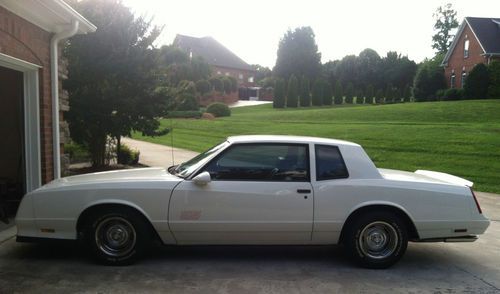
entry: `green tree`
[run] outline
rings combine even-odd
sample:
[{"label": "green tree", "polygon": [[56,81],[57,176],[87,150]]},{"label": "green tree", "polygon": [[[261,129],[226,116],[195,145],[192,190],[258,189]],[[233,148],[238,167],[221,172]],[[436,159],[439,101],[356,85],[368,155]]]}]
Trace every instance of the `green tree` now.
[{"label": "green tree", "polygon": [[156,91],[158,55],[153,49],[153,44],[160,32],[159,28],[151,26],[151,22],[141,17],[137,17],[118,0],[90,0],[86,1],[70,1],[71,5],[99,28],[95,33],[74,36],[64,49],[64,55],[67,59],[69,75],[63,86],[69,91],[70,107],[67,118],[69,123],[72,140],[88,148],[94,166],[106,165],[106,144],[109,137],[117,138],[117,152],[120,151],[120,136],[130,136],[133,131],[138,131],[148,136],[161,135],[169,130],[159,130],[160,124],[157,118],[166,114],[166,108],[172,99],[168,91]]},{"label": "green tree", "polygon": [[452,7],[452,3],[445,4],[446,5],[439,7],[433,15],[435,19],[434,30],[437,32],[432,37],[432,48],[436,50],[437,54],[446,54],[451,44],[454,35],[450,34],[453,29],[457,28],[459,24],[457,18],[457,13]]},{"label": "green tree", "polygon": [[404,89],[403,92],[403,101],[406,102],[410,102],[411,96],[411,89],[409,85],[407,84]]},{"label": "green tree", "polygon": [[338,79],[335,85],[334,96],[334,103],[338,105],[342,104],[343,102],[343,96],[344,96],[343,92],[343,88],[341,83]]},{"label": "green tree", "polygon": [[214,90],[218,92],[223,92],[224,90],[224,84],[223,80],[219,77],[211,77],[209,80],[209,82]]},{"label": "green tree", "polygon": [[205,79],[201,79],[196,82],[196,89],[199,94],[204,95],[208,93],[210,91],[211,87],[210,83],[206,80]]},{"label": "green tree", "polygon": [[312,80],[319,76],[321,69],[321,55],[318,51],[318,47],[315,40],[315,35],[311,27],[301,27],[294,30],[288,30],[279,43],[276,63],[273,71],[275,75],[288,79],[293,74],[296,76],[300,76],[304,75]]},{"label": "green tree", "polygon": [[488,97],[491,98],[500,98],[500,61],[492,61],[488,67],[489,78]]},{"label": "green tree", "polygon": [[356,94],[356,98],[355,103],[358,104],[363,104],[364,102],[364,93],[362,89],[363,88],[359,88],[358,90],[357,88]]},{"label": "green tree", "polygon": [[332,105],[333,92],[332,89],[331,84],[325,80],[322,80],[323,88],[323,93],[322,104],[327,106]]},{"label": "green tree", "polygon": [[464,87],[464,92],[465,98],[470,99],[483,99],[487,98],[488,94],[489,80],[489,72],[487,67],[484,63],[479,63],[470,71],[466,79]]},{"label": "green tree", "polygon": [[374,102],[374,97],[375,95],[373,85],[369,84],[366,89],[365,96],[365,103],[369,104],[367,103],[373,104]]},{"label": "green tree", "polygon": [[394,102],[394,91],[392,85],[388,84],[390,85],[387,85],[385,93],[385,99],[386,103],[390,103]]},{"label": "green tree", "polygon": [[287,107],[291,107],[296,108],[298,105],[298,100],[299,88],[298,79],[292,74],[289,79],[288,83],[287,94],[287,98],[286,103]]},{"label": "green tree", "polygon": [[274,91],[273,107],[276,108],[284,108],[285,106],[285,81],[281,78],[277,78],[275,82]]},{"label": "green tree", "polygon": [[226,77],[230,80],[231,84],[231,92],[234,92],[238,90],[238,82],[236,78],[232,76],[228,76]]},{"label": "green tree", "polygon": [[353,103],[354,89],[353,84],[350,82],[349,82],[345,92],[345,103],[351,104]]},{"label": "green tree", "polygon": [[301,82],[300,85],[300,106],[303,107],[309,107],[311,104],[310,87],[309,80],[306,76],[302,76]]},{"label": "green tree", "polygon": [[199,110],[199,106],[196,97],[196,87],[194,83],[187,80],[185,80],[180,82],[175,91],[175,100],[176,110],[181,111],[194,111]]},{"label": "green tree", "polygon": [[383,104],[384,102],[384,93],[382,89],[378,89],[375,96],[375,100],[377,104]]},{"label": "green tree", "polygon": [[318,79],[314,82],[312,90],[312,105],[315,106],[321,106],[323,103],[323,92],[324,88],[322,79]]},{"label": "green tree", "polygon": [[264,79],[269,78],[272,76],[272,70],[267,67],[256,64],[251,65],[255,72],[254,81],[256,83],[258,83]]},{"label": "green tree", "polygon": [[223,84],[224,93],[229,94],[232,92],[232,84],[231,80],[227,77],[221,77]]},{"label": "green tree", "polygon": [[443,69],[440,65],[442,61],[443,55],[439,55],[434,58],[429,60],[426,60],[420,64],[414,81],[413,88],[413,95],[416,101],[431,101],[436,100],[436,92],[441,89],[445,89],[447,87]]}]

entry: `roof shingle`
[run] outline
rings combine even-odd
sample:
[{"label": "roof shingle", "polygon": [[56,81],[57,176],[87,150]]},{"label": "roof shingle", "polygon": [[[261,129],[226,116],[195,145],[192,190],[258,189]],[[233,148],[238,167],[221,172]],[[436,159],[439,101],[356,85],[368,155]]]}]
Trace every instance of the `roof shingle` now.
[{"label": "roof shingle", "polygon": [[499,54],[500,52],[500,18],[486,18],[470,17],[466,17],[466,20],[475,34],[482,46],[486,54],[494,53]]},{"label": "roof shingle", "polygon": [[188,36],[178,34],[175,39],[173,45],[188,52],[192,52],[193,56],[201,56],[210,64],[215,66],[226,67],[236,69],[249,70],[253,70],[251,66],[244,61],[228,49],[211,37],[205,37],[199,38]]}]

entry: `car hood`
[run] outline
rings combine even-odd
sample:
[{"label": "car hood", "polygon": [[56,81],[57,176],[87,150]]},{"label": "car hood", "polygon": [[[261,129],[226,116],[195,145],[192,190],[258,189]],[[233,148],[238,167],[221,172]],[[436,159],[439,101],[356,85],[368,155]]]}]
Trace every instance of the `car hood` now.
[{"label": "car hood", "polygon": [[183,180],[167,172],[165,168],[138,168],[136,169],[131,169],[111,171],[92,173],[74,176],[65,177],[51,182],[43,186],[39,190],[53,189],[63,187],[77,186],[91,184],[122,183],[127,183],[157,181],[178,182]]}]

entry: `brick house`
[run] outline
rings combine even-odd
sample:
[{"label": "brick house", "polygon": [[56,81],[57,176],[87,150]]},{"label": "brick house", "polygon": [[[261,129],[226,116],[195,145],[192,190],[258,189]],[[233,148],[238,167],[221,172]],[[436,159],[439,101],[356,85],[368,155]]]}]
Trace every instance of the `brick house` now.
[{"label": "brick house", "polygon": [[61,160],[64,167],[63,145],[69,134],[67,125],[64,121],[64,112],[69,109],[67,92],[63,91],[59,79],[66,76],[65,63],[59,60],[62,41],[76,34],[83,34],[95,31],[96,27],[61,0],[28,0],[18,1],[0,0],[0,136],[2,140],[0,147],[0,198],[14,193],[19,197],[61,175]]},{"label": "brick house", "polygon": [[187,52],[191,56],[201,56],[208,63],[212,66],[214,75],[221,75],[232,76],[236,78],[240,87],[253,87],[254,85],[255,70],[248,64],[220,43],[211,37],[206,37],[198,38],[177,34],[174,40],[173,45]]},{"label": "brick house", "polygon": [[474,66],[480,63],[488,64],[494,59],[500,60],[500,18],[488,18],[466,17],[462,23],[442,63],[445,70],[445,75],[447,82],[449,88],[462,88],[469,72]]}]

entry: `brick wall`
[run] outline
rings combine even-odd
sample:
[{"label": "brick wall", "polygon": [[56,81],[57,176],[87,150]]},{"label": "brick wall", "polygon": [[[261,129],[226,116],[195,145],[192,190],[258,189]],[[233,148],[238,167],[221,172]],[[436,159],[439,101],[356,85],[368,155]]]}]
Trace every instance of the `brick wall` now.
[{"label": "brick wall", "polygon": [[[478,41],[475,37],[472,31],[467,24],[462,33],[459,37],[458,42],[451,55],[448,61],[448,64],[445,68],[445,75],[447,82],[448,87],[458,88],[462,88],[461,79],[462,73],[463,71],[468,74],[472,68],[476,65],[480,63],[487,63],[487,59],[481,55],[483,52],[480,45]],[[464,57],[464,43],[466,39],[469,40],[469,53],[467,58]],[[455,81],[454,85],[451,85],[451,77],[454,72],[455,76]]]},{"label": "brick wall", "polygon": [[4,54],[36,64],[42,67],[39,71],[39,78],[40,94],[39,92],[41,147],[41,162],[42,182],[45,183],[53,179],[52,128],[51,93],[50,62],[50,41],[52,34],[23,19],[0,6],[0,52]]}]

